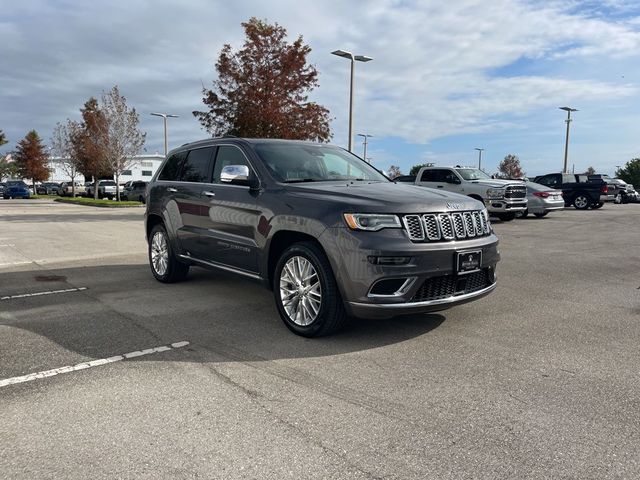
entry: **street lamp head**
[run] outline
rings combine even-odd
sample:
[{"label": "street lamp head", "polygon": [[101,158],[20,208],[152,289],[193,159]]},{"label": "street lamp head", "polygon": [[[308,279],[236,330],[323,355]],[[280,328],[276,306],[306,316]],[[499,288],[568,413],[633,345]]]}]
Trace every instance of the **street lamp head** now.
[{"label": "street lamp head", "polygon": [[330,52],[334,55],[336,55],[345,58],[352,59],[354,58],[352,53],[342,50],[336,50],[332,52]]},{"label": "street lamp head", "polygon": [[179,115],[169,114],[152,112],[150,115],[155,116],[157,116],[165,118],[179,118]]},{"label": "street lamp head", "polygon": [[362,136],[360,137],[368,138],[373,137],[373,135],[367,134],[362,134],[358,133],[357,136]]},{"label": "street lamp head", "polygon": [[354,58],[356,61],[367,62],[371,61],[374,58],[362,55],[356,55]]},{"label": "street lamp head", "polygon": [[560,109],[569,112],[573,112],[578,111],[578,109],[570,108],[572,107],[568,107],[564,106],[566,107],[557,107]]},{"label": "street lamp head", "polygon": [[475,148],[475,150],[480,151],[484,151],[484,148]]}]

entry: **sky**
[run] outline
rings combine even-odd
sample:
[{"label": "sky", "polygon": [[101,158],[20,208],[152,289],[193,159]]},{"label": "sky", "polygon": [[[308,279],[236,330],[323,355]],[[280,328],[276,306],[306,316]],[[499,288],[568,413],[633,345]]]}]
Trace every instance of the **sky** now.
[{"label": "sky", "polygon": [[[590,166],[603,173],[613,173],[616,167],[640,155],[640,3],[636,0],[577,1],[469,0],[372,0],[367,2],[343,0],[223,1],[107,0],[92,2],[77,0],[0,0],[0,127],[11,142],[0,149],[7,153],[30,130],[35,128],[47,143],[56,122],[80,118],[79,109],[90,96],[99,96],[115,84],[140,115],[140,128],[147,132],[146,153],[163,152],[162,120],[149,114],[157,111],[180,115],[169,121],[169,148],[209,136],[190,112],[203,109],[201,90],[215,79],[214,63],[225,42],[239,49],[244,41],[241,23],[253,16],[285,26],[291,40],[300,35],[312,49],[308,60],[319,70],[319,86],[310,97],[330,110],[334,144],[346,147],[348,134],[349,61],[329,53],[338,48],[374,58],[370,63],[356,63],[355,82],[354,133],[371,134],[367,154],[375,166],[385,171],[393,163],[406,173],[413,165],[427,162],[439,165],[478,165],[478,148],[484,148],[482,167],[492,174],[506,154],[516,154],[529,176],[562,170],[567,114],[557,108],[564,105],[576,108],[570,128],[569,167],[580,173]],[[362,156],[362,138],[354,138],[354,152]]]}]

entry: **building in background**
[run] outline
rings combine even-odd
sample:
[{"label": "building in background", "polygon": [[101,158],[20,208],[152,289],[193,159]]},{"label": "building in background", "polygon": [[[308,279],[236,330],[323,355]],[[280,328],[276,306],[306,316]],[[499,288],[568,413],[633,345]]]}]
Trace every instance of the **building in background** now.
[{"label": "building in background", "polygon": [[[129,181],[150,181],[152,177],[156,172],[164,159],[164,156],[159,154],[146,154],[133,157],[135,160],[130,169],[123,171],[120,177],[120,183],[124,184]],[[70,181],[69,175],[61,168],[59,158],[52,157],[49,162],[49,167],[50,175],[48,181],[55,182],[59,182]],[[89,178],[84,179],[84,175],[78,174],[76,180],[82,182],[92,180]]]}]

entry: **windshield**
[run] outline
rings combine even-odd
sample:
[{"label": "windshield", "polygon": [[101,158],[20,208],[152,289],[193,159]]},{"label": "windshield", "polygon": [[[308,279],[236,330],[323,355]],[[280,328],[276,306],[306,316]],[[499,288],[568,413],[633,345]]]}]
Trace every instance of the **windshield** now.
[{"label": "windshield", "polygon": [[476,180],[491,179],[491,177],[482,171],[478,169],[468,168],[458,168],[456,170],[463,179],[468,181],[472,180]]},{"label": "windshield", "polygon": [[322,181],[335,181],[344,180],[389,182],[387,178],[361,159],[342,149],[324,144],[276,143],[264,143],[255,145],[256,151],[276,180],[287,183]]}]

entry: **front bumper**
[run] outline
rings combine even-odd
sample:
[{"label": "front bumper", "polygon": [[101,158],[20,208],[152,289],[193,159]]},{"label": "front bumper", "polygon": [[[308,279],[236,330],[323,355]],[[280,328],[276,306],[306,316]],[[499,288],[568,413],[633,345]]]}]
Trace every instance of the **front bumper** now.
[{"label": "front bumper", "polygon": [[[482,297],[495,289],[495,267],[500,258],[497,237],[493,234],[468,240],[429,242],[411,242],[403,229],[386,229],[375,232],[352,231],[347,228],[329,228],[319,238],[329,258],[346,308],[352,316],[368,318],[388,318],[400,315],[438,311]],[[457,274],[456,262],[459,252],[481,251],[480,271],[487,275],[483,284],[474,283],[473,288],[466,289],[467,280],[460,280],[463,276],[475,274]],[[391,295],[377,295],[372,288],[383,280],[407,281],[407,285]],[[382,265],[372,263],[372,259],[381,257],[405,257],[409,259],[408,263],[399,265]],[[430,283],[437,292],[433,297],[423,294]]]},{"label": "front bumper", "polygon": [[527,199],[515,200],[506,200],[503,198],[499,199],[485,199],[484,202],[485,206],[490,213],[497,213],[516,212],[523,211],[527,209]]}]

